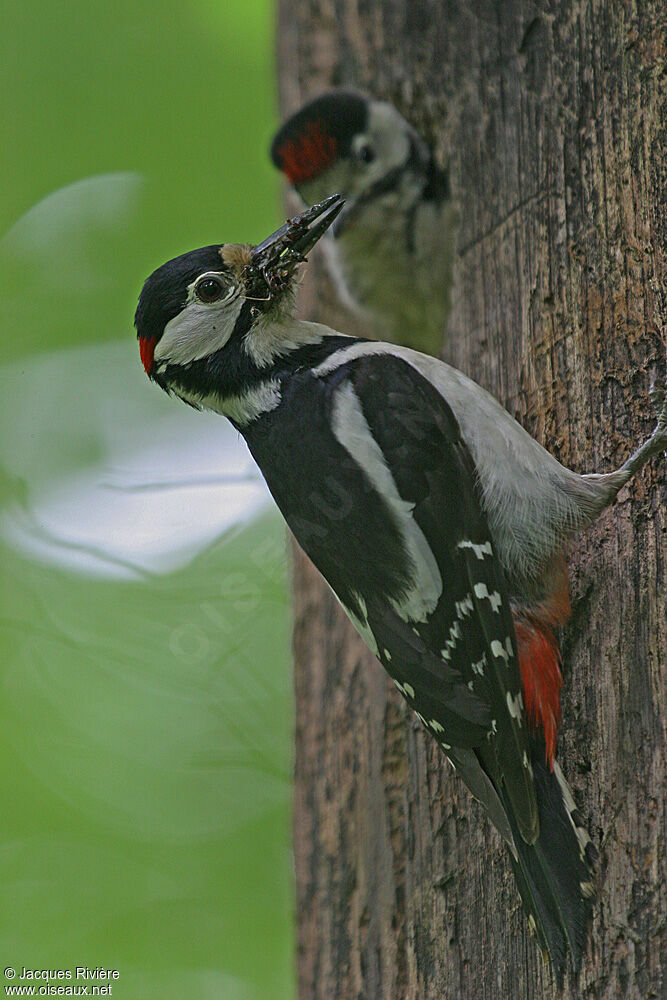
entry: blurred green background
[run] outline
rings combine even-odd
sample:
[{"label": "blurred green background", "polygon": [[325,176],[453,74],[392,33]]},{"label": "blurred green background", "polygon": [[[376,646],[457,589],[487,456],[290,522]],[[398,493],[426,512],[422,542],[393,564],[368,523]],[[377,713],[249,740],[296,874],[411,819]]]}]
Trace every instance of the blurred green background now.
[{"label": "blurred green background", "polygon": [[266,155],[276,118],[272,0],[207,0],[143,3],[66,0],[60,3],[3,3],[0,63],[3,151],[0,196],[0,393],[0,586],[3,592],[0,649],[0,951],[1,967],[67,969],[85,965],[119,969],[112,995],[119,998],[270,1000],[294,996],[290,834],[292,709],[284,531],[225,421],[189,412],[148,384],[139,365],[131,319],[143,278],[167,258],[212,241],[258,241],[280,222],[279,184]]}]

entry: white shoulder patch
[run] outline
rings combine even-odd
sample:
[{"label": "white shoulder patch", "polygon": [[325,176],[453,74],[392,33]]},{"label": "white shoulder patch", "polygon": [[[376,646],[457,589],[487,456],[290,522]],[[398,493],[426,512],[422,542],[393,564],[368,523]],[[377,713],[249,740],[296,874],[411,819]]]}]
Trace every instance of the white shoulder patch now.
[{"label": "white shoulder patch", "polygon": [[[462,373],[443,362],[405,347],[378,342],[354,344],[336,351],[313,371],[315,375],[323,377],[345,364],[361,357],[386,354],[403,360],[434,386],[453,411],[478,472],[483,494],[483,506],[490,525],[494,550],[507,572],[525,574],[543,559],[550,558],[575,524],[580,523],[580,495],[582,488],[580,478],[565,468],[522,428],[494,398]],[[482,545],[470,542],[477,559],[489,554]],[[512,529],[507,529],[509,509]]]},{"label": "white shoulder patch", "polygon": [[[401,498],[386,460],[365,419],[361,405],[352,385],[347,383],[337,390],[333,404],[332,425],[334,436],[359,465],[368,479],[392,512],[402,537],[406,553],[413,567],[412,585],[406,596],[394,605],[400,616],[410,621],[423,622],[435,608],[442,592],[442,581],[436,560],[425,536],[413,517],[413,504]],[[337,353],[347,353],[349,348]]]},{"label": "white shoulder patch", "polygon": [[389,354],[393,353],[392,345],[380,342],[357,342],[342,348],[333,353],[319,365],[313,369],[313,374],[317,377],[323,377],[345,364],[360,357],[379,354]]}]

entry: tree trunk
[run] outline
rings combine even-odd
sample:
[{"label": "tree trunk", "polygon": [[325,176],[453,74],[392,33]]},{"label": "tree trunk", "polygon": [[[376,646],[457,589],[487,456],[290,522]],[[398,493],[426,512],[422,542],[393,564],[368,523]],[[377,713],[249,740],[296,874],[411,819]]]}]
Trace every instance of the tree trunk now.
[{"label": "tree trunk", "polygon": [[[562,462],[578,471],[608,471],[621,463],[655,425],[647,393],[652,376],[665,369],[660,317],[665,315],[664,249],[667,245],[665,182],[664,32],[662,0],[575,0],[563,4],[507,0],[409,0],[281,0],[278,44],[283,114],[332,85],[353,85],[393,102],[449,162],[460,219],[447,359],[495,394],[518,420]],[[327,588],[302,553],[294,558],[297,726],[295,813],[299,988],[301,1000],[452,1000],[552,998],[559,993],[528,929],[500,839],[349,625]],[[665,935],[665,657],[667,634],[664,606],[666,548],[664,463],[653,461],[569,552],[574,616],[562,638],[565,680],[558,756],[599,852],[597,899],[580,981],[566,983],[565,998],[664,997]],[[351,331],[315,263],[307,298],[312,316]]]}]

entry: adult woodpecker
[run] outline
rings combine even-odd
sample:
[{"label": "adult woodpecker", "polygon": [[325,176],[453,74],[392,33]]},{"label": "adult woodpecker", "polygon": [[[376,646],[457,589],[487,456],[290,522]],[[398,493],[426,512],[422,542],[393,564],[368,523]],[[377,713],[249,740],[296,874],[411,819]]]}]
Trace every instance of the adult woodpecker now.
[{"label": "adult woodpecker", "polygon": [[304,106],[284,123],[272,141],[271,156],[275,165],[281,169],[307,206],[339,191],[347,202],[331,229],[334,238],[323,241],[328,268],[342,302],[365,319],[365,327],[385,339],[437,355],[442,348],[449,305],[456,216],[450,195],[447,172],[437,166],[433,151],[393,106],[353,91],[337,90],[325,93]]},{"label": "adult woodpecker", "polygon": [[554,755],[559,708],[560,671],[554,628],[567,618],[569,604],[562,552],[566,538],[595,519],[639,467],[667,446],[667,405],[664,400],[656,432],[618,471],[603,475],[579,475],[561,466],[486,392],[448,364],[406,348],[344,335],[322,325],[293,318],[293,278],[301,261],[342,209],[343,199],[333,196],[289,222],[257,246],[214,244],[177,257],[156,270],[143,286],[135,318],[142,361],[149,378],[187,403],[225,415],[245,438],[291,531],[331,586],[351,620],[488,814],[507,844],[518,887],[541,946],[548,951],[561,978],[568,949],[579,966],[593,890],[591,868],[593,849]]}]

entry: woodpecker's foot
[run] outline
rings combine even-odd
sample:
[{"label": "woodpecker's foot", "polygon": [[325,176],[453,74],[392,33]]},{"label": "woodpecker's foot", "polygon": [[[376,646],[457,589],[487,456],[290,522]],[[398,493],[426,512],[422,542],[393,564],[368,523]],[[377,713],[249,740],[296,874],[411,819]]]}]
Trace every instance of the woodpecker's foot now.
[{"label": "woodpecker's foot", "polygon": [[650,437],[627,461],[621,470],[626,475],[626,481],[637,472],[655,455],[659,455],[667,449],[667,391],[665,379],[657,379],[649,390],[649,397],[658,414],[658,421],[653,432]]},{"label": "woodpecker's foot", "polygon": [[649,397],[656,411],[658,417],[656,426],[650,441],[651,447],[651,454],[654,455],[667,451],[667,378],[662,378],[655,381],[651,386],[649,392]]},{"label": "woodpecker's foot", "polygon": [[625,482],[636,473],[653,457],[667,450],[667,381],[663,378],[655,381],[651,386],[649,392],[649,397],[658,415],[657,423],[652,435],[644,443],[624,464],[618,472],[617,479],[615,486],[614,496]]},{"label": "woodpecker's foot", "polygon": [[653,435],[667,431],[667,379],[663,378],[657,380],[651,384],[649,391],[649,397],[658,417],[657,425]]}]

